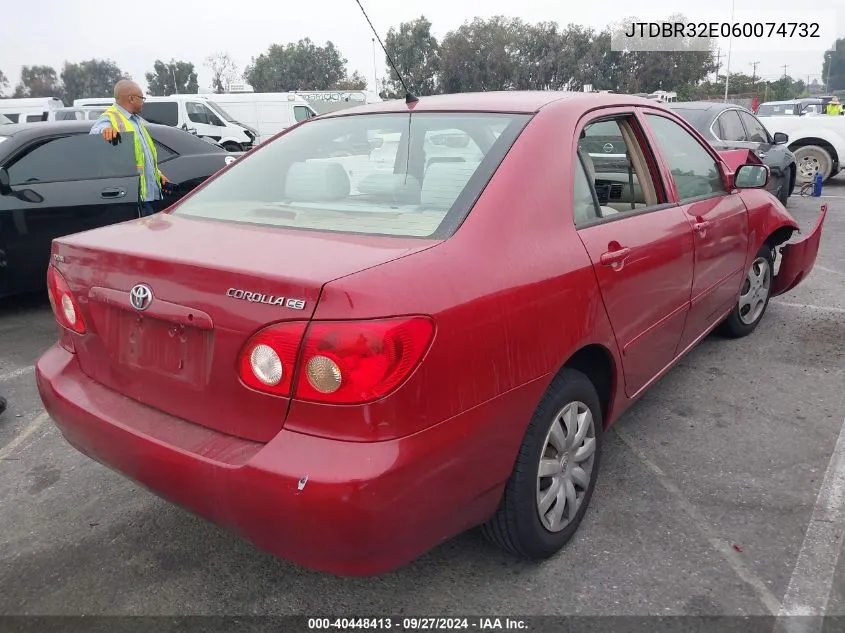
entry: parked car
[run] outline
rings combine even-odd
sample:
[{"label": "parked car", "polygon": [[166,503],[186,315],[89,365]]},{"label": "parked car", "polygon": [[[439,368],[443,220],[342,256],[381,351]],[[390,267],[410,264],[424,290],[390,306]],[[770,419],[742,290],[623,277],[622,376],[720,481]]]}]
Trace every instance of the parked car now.
[{"label": "parked car", "polygon": [[[52,239],[138,217],[138,179],[131,135],[115,147],[96,135],[88,135],[92,121],[63,121],[0,126],[0,169],[8,183],[0,187],[0,297],[39,290],[45,287]],[[161,169],[177,187],[174,192],[153,205],[160,211],[238,157],[185,132],[165,126],[150,125],[148,129],[155,143]]]},{"label": "parked car", "polygon": [[770,134],[765,125],[748,109],[728,103],[706,102],[681,102],[670,104],[671,109],[686,120],[718,150],[727,149],[751,149],[770,169],[772,175],[767,189],[786,206],[795,187],[797,166],[795,157],[785,144],[790,140],[788,136],[779,131]]},{"label": "parked car", "polygon": [[[727,162],[694,128],[662,104],[629,95],[514,91],[430,96],[407,106],[404,99],[338,111],[307,120],[249,152],[159,215],[54,240],[49,276],[59,340],[36,362],[37,386],[44,405],[70,445],[165,498],[243,534],[260,546],[303,565],[349,576],[392,571],[454,535],[481,524],[490,539],[521,558],[540,559],[555,555],[577,531],[594,491],[606,431],[641,395],[716,327],[735,338],[753,333],[772,297],[791,290],[812,271],[826,214],[804,238],[785,246],[799,225],[765,189],[770,169],[758,163]],[[593,157],[578,146],[594,126],[611,124],[624,140],[626,159]],[[395,147],[394,160],[372,159],[371,147]],[[459,156],[444,139],[469,137]]]}]

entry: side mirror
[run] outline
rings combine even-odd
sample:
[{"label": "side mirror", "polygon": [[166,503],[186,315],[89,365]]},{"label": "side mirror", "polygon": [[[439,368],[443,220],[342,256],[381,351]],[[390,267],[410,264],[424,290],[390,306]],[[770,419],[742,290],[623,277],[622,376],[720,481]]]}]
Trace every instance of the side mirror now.
[{"label": "side mirror", "polygon": [[44,197],[32,189],[24,189],[16,192],[11,189],[8,171],[4,168],[0,168],[0,195],[11,195],[26,202],[35,203],[40,203],[44,201]]},{"label": "side mirror", "polygon": [[774,132],[773,139],[775,144],[785,144],[789,141],[789,137],[786,133],[778,132]]},{"label": "side mirror", "polygon": [[739,167],[735,174],[734,180],[734,184],[736,188],[744,189],[765,188],[769,182],[770,174],[769,167],[765,165],[745,164]]}]

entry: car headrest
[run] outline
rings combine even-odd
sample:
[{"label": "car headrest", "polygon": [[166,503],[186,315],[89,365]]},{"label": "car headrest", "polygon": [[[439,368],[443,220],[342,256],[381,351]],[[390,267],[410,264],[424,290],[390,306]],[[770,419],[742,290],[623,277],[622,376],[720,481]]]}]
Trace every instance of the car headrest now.
[{"label": "car headrest", "polygon": [[348,175],[345,169],[340,163],[332,162],[307,161],[293,163],[288,171],[285,183],[285,199],[306,202],[312,202],[336,200],[347,197],[350,192],[350,183]]},{"label": "car headrest", "polygon": [[398,174],[390,172],[373,172],[364,177],[357,185],[358,192],[364,195],[370,195],[385,199],[398,204],[416,204],[420,196],[421,186],[417,178],[409,174]]},{"label": "car headrest", "polygon": [[422,186],[420,204],[427,207],[433,207],[438,209],[449,210],[473,174],[477,170],[479,163],[467,162],[434,162],[426,170]]}]

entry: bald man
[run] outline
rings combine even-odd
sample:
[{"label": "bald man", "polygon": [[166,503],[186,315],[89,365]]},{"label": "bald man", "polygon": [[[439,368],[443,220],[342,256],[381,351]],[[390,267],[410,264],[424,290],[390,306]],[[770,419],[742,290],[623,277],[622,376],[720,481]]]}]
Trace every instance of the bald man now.
[{"label": "bald man", "polygon": [[145,98],[139,84],[129,80],[120,80],[114,87],[115,104],[106,110],[92,126],[89,134],[99,134],[108,142],[112,142],[119,132],[134,132],[134,149],[140,177],[140,191],[139,204],[141,217],[155,214],[153,203],[162,198],[161,188],[169,181],[158,169],[157,155],[154,144],[145,126],[145,122],[140,116]]}]

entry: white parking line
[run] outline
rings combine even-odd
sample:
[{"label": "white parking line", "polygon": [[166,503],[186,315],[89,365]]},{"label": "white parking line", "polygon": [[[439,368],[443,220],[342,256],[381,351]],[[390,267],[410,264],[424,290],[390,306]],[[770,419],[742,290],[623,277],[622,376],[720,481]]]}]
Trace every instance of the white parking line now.
[{"label": "white parking line", "polygon": [[42,426],[44,422],[50,419],[46,411],[40,414],[21,431],[11,442],[0,449],[0,462],[9,455],[29,437],[34,433]]},{"label": "white parking line", "polygon": [[34,372],[34,366],[27,367],[21,368],[0,374],[0,382],[8,381],[19,377]]},{"label": "white parking line", "polygon": [[772,303],[783,306],[788,307],[811,310],[812,311],[816,311],[840,313],[845,313],[845,308],[842,308],[830,306],[824,306],[812,304],[795,303],[772,300]]},{"label": "white parking line", "polygon": [[813,270],[817,269],[826,272],[839,275],[845,275],[845,272],[843,272],[836,270],[824,267],[825,266],[815,265]]},{"label": "white parking line", "polygon": [[663,471],[646,456],[644,452],[637,448],[628,434],[617,427],[613,428],[624,444],[630,449],[639,460],[655,477],[658,481],[675,499],[677,503],[691,519],[693,523],[714,549],[719,552],[740,579],[744,581],[757,595],[761,602],[772,616],[778,614],[781,606],[780,602],[769,589],[765,582],[749,569],[730,543],[716,536],[715,532],[708,524],[706,519],[692,503],[688,501],[681,491],[666,475]]},{"label": "white parking line", "polygon": [[834,580],[834,575],[845,536],[845,422],[843,422],[833,453],[829,461],[783,602],[779,617],[798,616],[815,616],[784,621],[785,627],[781,630],[809,632],[818,632],[822,630],[822,616],[826,615],[827,605]]}]

